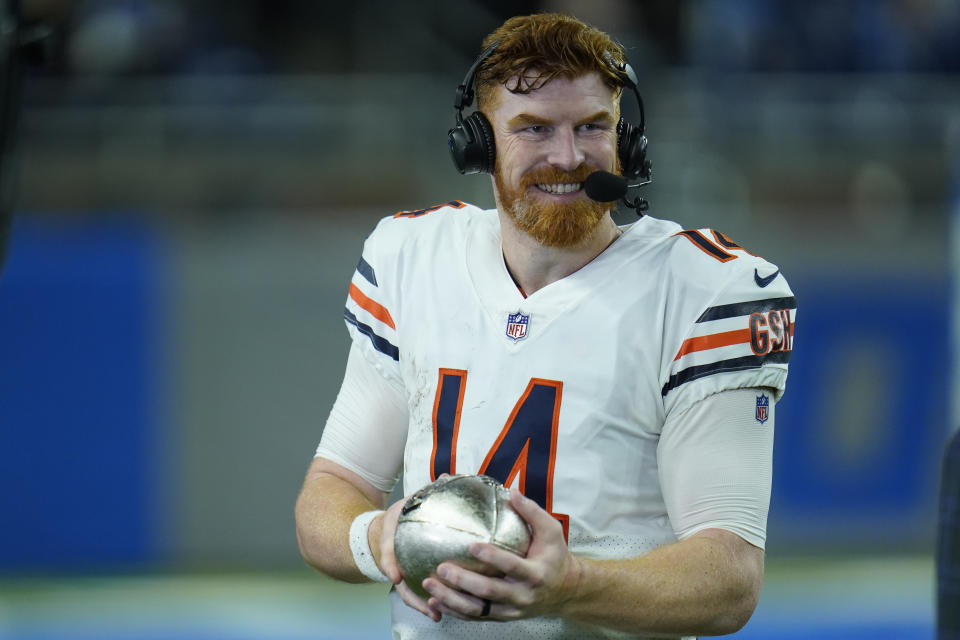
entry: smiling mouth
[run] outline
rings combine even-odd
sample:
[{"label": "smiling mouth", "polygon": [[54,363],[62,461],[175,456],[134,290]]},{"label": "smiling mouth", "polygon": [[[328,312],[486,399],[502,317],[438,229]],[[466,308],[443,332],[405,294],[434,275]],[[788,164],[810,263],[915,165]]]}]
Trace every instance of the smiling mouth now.
[{"label": "smiling mouth", "polygon": [[550,194],[559,195],[567,194],[576,192],[582,189],[583,183],[564,183],[542,184],[536,184],[536,187],[540,190]]}]

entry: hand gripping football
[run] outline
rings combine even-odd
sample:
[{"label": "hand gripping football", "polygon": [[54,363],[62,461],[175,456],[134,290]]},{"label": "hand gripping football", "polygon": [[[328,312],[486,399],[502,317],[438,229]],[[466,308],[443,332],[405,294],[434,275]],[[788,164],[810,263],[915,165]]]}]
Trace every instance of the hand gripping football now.
[{"label": "hand gripping football", "polygon": [[469,553],[470,546],[477,542],[485,542],[525,557],[531,541],[530,528],[509,503],[509,491],[494,479],[480,475],[452,475],[441,478],[410,496],[399,517],[394,543],[397,561],[404,574],[406,584],[425,600],[429,595],[422,587],[422,581],[435,572],[438,565],[448,560],[470,570],[482,570],[483,564]]}]

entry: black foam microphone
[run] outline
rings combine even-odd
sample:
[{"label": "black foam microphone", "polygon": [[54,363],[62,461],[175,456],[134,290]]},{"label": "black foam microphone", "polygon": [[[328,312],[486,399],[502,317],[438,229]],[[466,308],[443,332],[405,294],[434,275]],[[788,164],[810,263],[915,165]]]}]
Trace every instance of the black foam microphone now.
[{"label": "black foam microphone", "polygon": [[612,202],[624,197],[627,192],[628,183],[627,179],[609,172],[603,171],[595,171],[588,176],[584,183],[584,189],[587,196],[594,201],[605,203]]}]

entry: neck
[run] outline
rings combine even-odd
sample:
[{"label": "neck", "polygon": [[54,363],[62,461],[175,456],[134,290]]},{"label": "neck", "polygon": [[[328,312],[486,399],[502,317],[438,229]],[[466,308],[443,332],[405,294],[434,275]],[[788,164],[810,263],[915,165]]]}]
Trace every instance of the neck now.
[{"label": "neck", "polygon": [[509,216],[500,211],[499,215],[501,226],[503,255],[508,269],[515,281],[525,294],[529,295],[542,288],[575,272],[590,262],[605,250],[621,233],[609,213],[601,221],[590,236],[582,243],[573,247],[560,248],[543,246],[531,237],[517,228]]}]

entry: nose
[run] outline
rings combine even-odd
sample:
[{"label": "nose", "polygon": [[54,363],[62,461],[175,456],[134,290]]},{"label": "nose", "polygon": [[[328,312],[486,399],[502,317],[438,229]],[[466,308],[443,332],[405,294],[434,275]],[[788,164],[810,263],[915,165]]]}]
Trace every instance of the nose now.
[{"label": "nose", "polygon": [[568,171],[572,171],[582,164],[585,158],[585,154],[581,148],[574,131],[566,128],[558,128],[550,140],[547,161],[556,168]]}]

